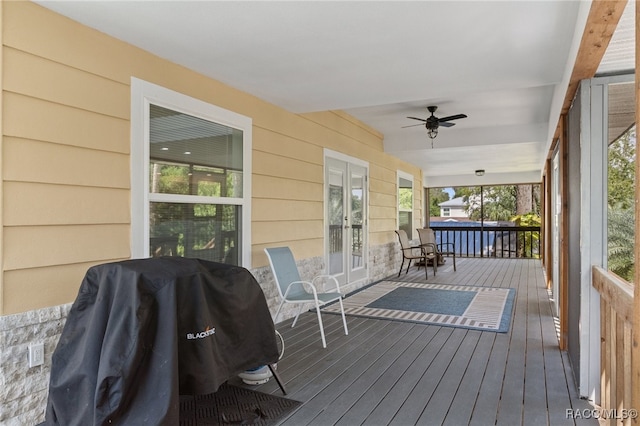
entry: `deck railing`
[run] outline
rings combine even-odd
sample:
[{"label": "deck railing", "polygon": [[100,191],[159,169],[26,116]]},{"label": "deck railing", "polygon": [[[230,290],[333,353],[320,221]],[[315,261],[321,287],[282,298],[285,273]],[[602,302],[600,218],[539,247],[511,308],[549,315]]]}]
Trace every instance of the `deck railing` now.
[{"label": "deck railing", "polygon": [[[485,257],[538,258],[540,251],[540,227],[496,226],[481,227],[477,226],[460,226],[450,227],[432,226],[438,243],[454,242],[455,246],[456,256],[463,257]],[[345,231],[344,227],[340,225],[329,225],[329,240],[330,254],[343,251],[343,240],[346,232],[351,232],[352,250],[360,253],[362,237],[362,225],[353,225],[350,230]]]},{"label": "deck railing", "polygon": [[607,424],[614,425],[630,425],[633,416],[629,415],[631,409],[632,385],[631,357],[633,309],[633,286],[610,272],[594,265],[592,272],[592,284],[600,292],[601,364],[601,398],[600,405],[603,413],[610,415],[605,418]]},{"label": "deck railing", "polygon": [[[339,253],[343,251],[343,238],[345,238],[345,233],[348,232],[342,225],[329,225],[329,247],[330,253]],[[362,233],[363,225],[352,225],[350,228],[351,236],[350,234],[351,239],[350,239],[352,246],[351,248],[353,253],[360,253],[362,249],[363,238]]]},{"label": "deck railing", "polygon": [[455,246],[456,256],[465,257],[496,257],[519,258],[538,258],[540,253],[540,226],[534,226],[523,227],[519,226],[431,226],[435,233],[437,242],[442,243],[453,242]]}]

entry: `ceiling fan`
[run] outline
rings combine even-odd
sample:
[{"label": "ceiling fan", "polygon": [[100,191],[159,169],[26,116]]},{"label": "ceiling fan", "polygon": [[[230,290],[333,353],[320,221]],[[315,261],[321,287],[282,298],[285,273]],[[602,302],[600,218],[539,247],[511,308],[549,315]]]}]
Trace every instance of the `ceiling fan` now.
[{"label": "ceiling fan", "polygon": [[[437,109],[437,106],[428,106],[427,108],[430,113],[431,111],[431,116],[425,119],[414,117],[408,117],[406,118],[422,121],[426,127],[429,138],[433,139],[437,136],[439,127],[451,127],[455,125],[455,123],[451,123],[450,121],[468,117],[464,114],[460,114],[439,118],[434,116],[434,114]],[[418,125],[413,125],[411,126],[403,126],[406,127],[412,127]]]}]

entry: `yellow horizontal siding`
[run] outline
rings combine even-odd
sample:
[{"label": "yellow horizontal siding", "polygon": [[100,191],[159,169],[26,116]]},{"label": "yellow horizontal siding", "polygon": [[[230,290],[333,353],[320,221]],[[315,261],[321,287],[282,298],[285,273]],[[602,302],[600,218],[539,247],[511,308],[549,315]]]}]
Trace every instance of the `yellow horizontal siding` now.
[{"label": "yellow horizontal siding", "polygon": [[126,189],[118,189],[45,184],[41,183],[7,182],[4,186],[4,226],[56,225],[91,224],[130,224],[130,191]]},{"label": "yellow horizontal siding", "polygon": [[322,166],[323,148],[317,145],[279,133],[263,129],[254,125],[253,134],[253,152],[260,151],[283,157],[292,158]]},{"label": "yellow horizontal siding", "polygon": [[267,198],[289,200],[314,201],[318,201],[322,202],[323,198],[323,183],[317,183],[296,181],[264,175],[253,174],[252,179],[252,190],[254,198]]},{"label": "yellow horizontal siding", "polygon": [[394,181],[386,181],[378,179],[371,178],[369,187],[370,191],[376,193],[395,194],[397,190],[397,183]]},{"label": "yellow horizontal siding", "polygon": [[319,201],[309,201],[291,200],[271,199],[253,198],[252,203],[252,221],[262,221],[260,222],[271,221],[312,220],[323,220],[323,203]]},{"label": "yellow horizontal siding", "polygon": [[[313,221],[309,220],[302,221],[252,222],[252,239],[254,244],[264,244],[281,241],[290,241],[323,238],[324,232],[322,220]],[[321,252],[316,254],[321,255]]]},{"label": "yellow horizontal siding", "polygon": [[386,182],[392,182],[397,184],[397,169],[393,168],[389,168],[381,165],[375,165],[370,168],[370,175],[371,179]]},{"label": "yellow horizontal siding", "polygon": [[4,265],[5,271],[19,269],[34,268],[95,261],[106,259],[125,258],[130,257],[130,225],[78,225],[54,226],[4,227],[4,244],[5,248]]},{"label": "yellow horizontal siding", "polygon": [[369,212],[369,216],[371,220],[378,219],[387,219],[391,218],[395,219],[397,217],[398,213],[397,207],[393,206],[371,206]]},{"label": "yellow horizontal siding", "polygon": [[253,172],[259,175],[270,175],[270,176],[309,182],[323,183],[323,169],[322,165],[314,164],[308,162],[258,151],[253,151]]},{"label": "yellow horizontal siding", "polygon": [[371,193],[370,196],[370,204],[373,206],[387,206],[391,205],[395,207],[397,198],[395,194]]},{"label": "yellow horizontal siding", "polygon": [[4,134],[33,140],[51,142],[93,149],[118,152],[128,154],[130,150],[130,128],[129,121],[104,115],[19,94],[8,92],[4,94]]},{"label": "yellow horizontal siding", "polygon": [[369,230],[371,233],[393,231],[397,228],[397,218],[386,218],[384,219],[380,219],[370,220],[369,226]]},{"label": "yellow horizontal siding", "polygon": [[130,116],[130,86],[49,60],[9,48],[4,48],[4,76],[3,80],[4,90],[74,107],[128,120]]},{"label": "yellow horizontal siding", "polygon": [[11,2],[3,2],[4,24],[3,43],[8,46],[79,69],[91,70],[100,75],[106,75],[122,83],[128,83],[131,75],[131,70],[122,65],[141,60],[131,53],[139,50],[106,35],[28,1]]},{"label": "yellow horizontal siding", "polygon": [[300,115],[318,124],[343,137],[360,142],[368,148],[365,152],[369,153],[372,149],[381,151],[383,150],[382,141],[382,134],[375,130],[354,119],[343,112],[339,111],[325,111],[303,114]]},{"label": "yellow horizontal siding", "polygon": [[[4,275],[4,298],[3,313],[7,315],[40,308],[44,306],[54,306],[68,303],[75,299],[84,276],[90,267],[103,262],[103,261],[61,265],[57,265],[40,268],[34,268],[6,271]],[[104,261],[115,261],[124,259],[105,259]]]},{"label": "yellow horizontal siding", "polygon": [[99,151],[69,146],[5,137],[4,142],[4,181],[37,182],[100,187],[129,188],[130,184],[130,159],[128,155],[118,153]]},{"label": "yellow horizontal siding", "polygon": [[391,243],[397,243],[398,241],[397,235],[395,234],[393,230],[384,230],[386,231],[374,232],[370,232],[370,244],[375,245],[381,245]]}]

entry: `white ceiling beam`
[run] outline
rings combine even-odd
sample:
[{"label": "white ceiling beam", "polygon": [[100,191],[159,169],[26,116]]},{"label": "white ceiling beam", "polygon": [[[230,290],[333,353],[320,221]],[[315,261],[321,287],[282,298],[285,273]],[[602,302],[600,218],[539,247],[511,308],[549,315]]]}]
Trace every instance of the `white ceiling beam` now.
[{"label": "white ceiling beam", "polygon": [[478,186],[524,184],[540,182],[540,176],[538,170],[533,171],[502,173],[487,173],[483,176],[477,176],[473,173],[462,175],[425,176],[423,180],[423,186],[436,188],[445,187]]}]

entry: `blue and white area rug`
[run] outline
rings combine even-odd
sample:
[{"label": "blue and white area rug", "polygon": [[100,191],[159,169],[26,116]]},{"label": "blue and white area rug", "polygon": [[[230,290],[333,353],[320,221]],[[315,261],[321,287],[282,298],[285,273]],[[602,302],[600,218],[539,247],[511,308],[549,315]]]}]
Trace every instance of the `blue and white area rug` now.
[{"label": "blue and white area rug", "polygon": [[[507,332],[510,326],[516,289],[510,288],[476,287],[472,286],[416,283],[406,282],[382,281],[355,292],[343,300],[345,314],[355,316],[466,328],[498,332]],[[340,306],[336,303],[321,309],[323,312],[340,314]]]}]

